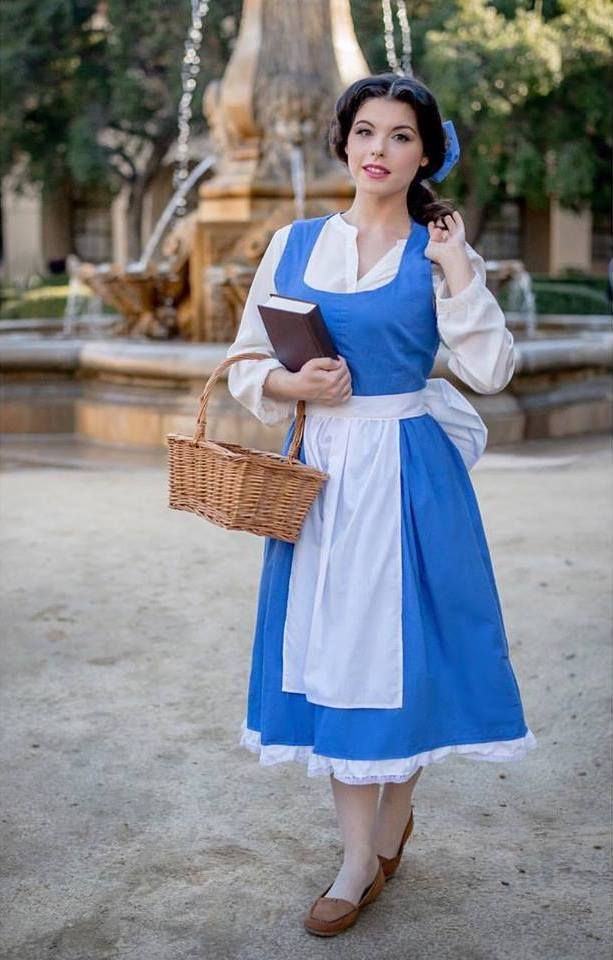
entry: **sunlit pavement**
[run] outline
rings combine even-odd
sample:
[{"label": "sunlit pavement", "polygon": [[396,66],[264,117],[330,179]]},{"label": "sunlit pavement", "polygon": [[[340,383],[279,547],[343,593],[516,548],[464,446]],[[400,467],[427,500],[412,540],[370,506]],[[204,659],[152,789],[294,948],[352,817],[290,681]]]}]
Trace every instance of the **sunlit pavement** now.
[{"label": "sunlit pavement", "polygon": [[479,763],[456,758],[427,768],[415,793],[415,831],[397,875],[353,929],[329,942],[310,937],[301,927],[302,914],[334,877],[341,854],[329,784],[294,764],[265,769],[236,743],[244,706],[262,541],[247,534],[227,533],[191,515],[168,510],[165,451],[118,450],[61,437],[3,437],[0,498],[3,652],[2,737],[3,958],[7,960],[309,960],[316,957],[447,960],[556,960],[610,957],[607,889],[610,759],[608,722],[611,666],[611,454],[609,438],[599,436],[532,443],[488,451],[473,472],[500,589],[512,660],[538,748],[516,764]]}]

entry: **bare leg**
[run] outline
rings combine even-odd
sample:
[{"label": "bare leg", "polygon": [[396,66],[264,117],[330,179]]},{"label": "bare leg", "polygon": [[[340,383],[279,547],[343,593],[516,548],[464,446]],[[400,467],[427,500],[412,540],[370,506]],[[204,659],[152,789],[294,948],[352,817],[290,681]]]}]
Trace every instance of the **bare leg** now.
[{"label": "bare leg", "polygon": [[331,782],[340,830],[344,847],[343,863],[335,881],[325,896],[343,898],[355,904],[359,901],[365,888],[373,881],[377,873],[379,864],[374,844],[374,832],[376,823],[380,788],[378,784],[352,785],[346,784],[331,776]]},{"label": "bare leg", "polygon": [[397,854],[403,832],[409,817],[413,790],[423,768],[421,766],[408,781],[401,783],[387,783],[383,785],[375,829],[375,852],[389,859]]}]

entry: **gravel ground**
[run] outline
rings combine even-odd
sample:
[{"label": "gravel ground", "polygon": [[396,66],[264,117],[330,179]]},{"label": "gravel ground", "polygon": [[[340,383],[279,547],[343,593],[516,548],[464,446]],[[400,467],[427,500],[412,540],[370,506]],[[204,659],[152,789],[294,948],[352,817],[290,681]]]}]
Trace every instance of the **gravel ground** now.
[{"label": "gravel ground", "polygon": [[166,509],[166,470],[161,454],[113,451],[64,439],[5,438],[0,486],[2,621],[2,959],[11,960],[314,960],[320,957],[389,960],[604,960],[610,958],[610,797],[611,453],[606,437],[535,443],[486,455],[473,472],[503,603],[512,659],[529,723],[539,747],[518,763],[496,764],[453,758],[425,769],[415,793],[415,831],[398,874],[352,930],[330,941],[311,937],[301,928],[302,914],[334,877],[341,853],[329,783],[294,763],[266,769],[236,743],[244,710],[262,540],[222,531],[193,516]]}]

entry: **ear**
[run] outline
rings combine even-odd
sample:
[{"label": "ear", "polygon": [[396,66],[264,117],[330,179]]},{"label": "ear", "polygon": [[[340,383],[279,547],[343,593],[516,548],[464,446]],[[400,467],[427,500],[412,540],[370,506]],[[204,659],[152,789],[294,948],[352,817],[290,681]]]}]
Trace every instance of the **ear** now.
[{"label": "ear", "polygon": [[420,166],[423,166],[421,167],[428,165],[429,161],[429,158],[426,156],[424,156],[420,162]]}]

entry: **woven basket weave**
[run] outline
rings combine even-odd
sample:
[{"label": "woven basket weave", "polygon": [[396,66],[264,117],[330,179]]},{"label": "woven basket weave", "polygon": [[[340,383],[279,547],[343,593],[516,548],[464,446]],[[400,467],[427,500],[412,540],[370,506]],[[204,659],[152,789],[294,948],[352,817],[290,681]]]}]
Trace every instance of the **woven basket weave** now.
[{"label": "woven basket weave", "polygon": [[262,354],[242,353],[226,359],[214,369],[200,397],[200,406],[194,437],[167,434],[169,473],[169,504],[170,508],[192,512],[226,529],[241,530],[290,542],[296,542],[307,513],[328,475],[297,460],[303,436],[305,416],[304,401],[298,401],[294,434],[287,456],[246,448],[237,444],[206,440],[206,433],[208,401],[216,383],[224,371],[235,362],[248,359],[270,359]]}]

